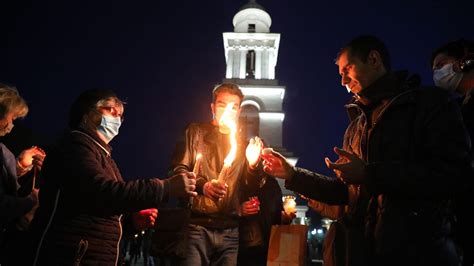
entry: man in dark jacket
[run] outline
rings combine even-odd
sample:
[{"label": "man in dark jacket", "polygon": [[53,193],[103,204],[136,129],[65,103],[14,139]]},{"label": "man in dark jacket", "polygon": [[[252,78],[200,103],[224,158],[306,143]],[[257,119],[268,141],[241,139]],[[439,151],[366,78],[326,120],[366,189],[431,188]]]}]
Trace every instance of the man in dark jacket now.
[{"label": "man in dark jacket", "polygon": [[[472,141],[474,138],[474,98],[471,96],[474,88],[474,42],[462,39],[445,44],[434,51],[431,58],[431,64],[433,72],[433,78],[436,85],[442,88],[452,92],[457,96],[460,103],[464,121]],[[472,240],[474,237],[474,231],[473,227],[474,221],[471,214],[472,198],[474,194],[473,181],[473,173],[467,176],[463,186],[464,190],[456,197],[455,204],[456,223],[454,229],[455,237],[463,253],[463,265],[474,265],[474,244]],[[471,165],[474,165],[474,153],[472,153],[471,161]]]},{"label": "man in dark jacket", "polygon": [[[66,134],[50,152],[44,163],[41,183],[40,206],[32,223],[32,230],[34,247],[32,251],[32,260],[28,265],[117,265],[119,258],[119,243],[122,237],[122,214],[135,213],[132,220],[135,229],[143,225],[152,225],[156,215],[154,209],[167,197],[194,196],[195,180],[193,174],[179,174],[164,180],[154,178],[139,180],[124,181],[115,162],[111,156],[112,149],[109,143],[117,134],[122,121],[124,107],[119,98],[111,90],[89,90],[82,93],[73,104],[70,111],[70,126],[72,130]],[[138,211],[149,208],[153,209],[145,212]]]},{"label": "man in dark jacket", "polygon": [[351,255],[365,256],[366,262],[358,257],[359,265],[457,265],[458,259],[450,237],[449,227],[450,201],[463,185],[459,182],[469,169],[469,141],[458,106],[448,94],[440,90],[420,90],[418,78],[407,78],[406,73],[391,72],[389,53],[384,44],[374,36],[360,36],[347,44],[338,55],[337,60],[342,84],[356,96],[347,106],[351,121],[345,133],[343,149],[333,149],[345,161],[333,163],[326,157],[327,166],[334,170],[338,178],[327,177],[301,169],[291,167],[281,155],[274,153],[265,157],[265,169],[269,174],[286,179],[286,187],[314,199],[333,205],[350,204],[350,210],[343,216],[353,228],[352,232],[359,230],[364,233],[348,244],[348,250],[356,247],[362,250]]},{"label": "man in dark jacket", "polygon": [[[264,173],[259,166],[261,149],[263,144],[259,138],[251,139],[247,148],[236,132],[240,108],[243,97],[241,90],[236,84],[224,83],[214,89],[211,109],[213,116],[211,123],[194,123],[189,125],[186,130],[184,149],[175,153],[172,169],[174,173],[187,173],[195,170],[197,176],[196,183],[196,191],[199,195],[193,199],[191,206],[192,211],[190,220],[187,256],[182,265],[236,265],[239,237],[240,194],[246,186],[253,187],[259,175]],[[233,150],[235,159],[227,168],[223,165]],[[232,137],[235,141],[232,145]],[[247,186],[244,181],[248,181]]]}]

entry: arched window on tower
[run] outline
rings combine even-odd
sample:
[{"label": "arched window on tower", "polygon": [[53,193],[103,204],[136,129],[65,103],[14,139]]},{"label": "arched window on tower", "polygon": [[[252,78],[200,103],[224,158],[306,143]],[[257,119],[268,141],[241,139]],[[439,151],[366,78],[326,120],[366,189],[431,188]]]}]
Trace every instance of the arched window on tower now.
[{"label": "arched window on tower", "polygon": [[247,52],[246,59],[246,79],[254,79],[255,77],[255,58],[256,54],[254,50],[250,50]]},{"label": "arched window on tower", "polygon": [[256,29],[255,24],[248,24],[248,32],[251,33],[255,33],[256,31]]},{"label": "arched window on tower", "polygon": [[246,105],[242,106],[240,115],[239,122],[241,126],[242,132],[241,136],[245,138],[245,140],[249,140],[251,137],[258,136],[259,134],[259,111],[257,107],[253,105]]}]

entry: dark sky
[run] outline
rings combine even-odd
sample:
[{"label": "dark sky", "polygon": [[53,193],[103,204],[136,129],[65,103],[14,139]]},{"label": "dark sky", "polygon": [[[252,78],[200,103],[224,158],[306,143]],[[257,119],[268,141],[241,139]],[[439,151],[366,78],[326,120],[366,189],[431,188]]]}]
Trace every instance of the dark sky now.
[{"label": "dark sky", "polygon": [[[36,134],[52,139],[66,129],[68,109],[74,98],[83,90],[91,88],[112,88],[127,102],[125,120],[119,136],[112,142],[114,156],[126,178],[141,178],[165,175],[175,143],[187,124],[193,121],[206,121],[210,119],[211,89],[225,76],[225,61],[221,32],[233,31],[232,18],[246,0],[164,1],[85,1],[1,1],[0,6],[0,81],[16,85],[29,104],[31,112],[21,123]],[[272,17],[271,32],[282,33],[276,75],[282,85],[287,86],[285,101],[284,145],[299,157],[299,166],[325,172],[323,157],[333,157],[332,146],[340,145],[347,120],[343,105],[351,97],[340,84],[338,72],[333,60],[340,47],[359,34],[375,34],[385,41],[392,55],[393,67],[420,73],[425,84],[432,84],[428,63],[430,52],[444,42],[462,37],[474,39],[474,1],[430,1],[426,0],[374,1],[258,0]]]}]

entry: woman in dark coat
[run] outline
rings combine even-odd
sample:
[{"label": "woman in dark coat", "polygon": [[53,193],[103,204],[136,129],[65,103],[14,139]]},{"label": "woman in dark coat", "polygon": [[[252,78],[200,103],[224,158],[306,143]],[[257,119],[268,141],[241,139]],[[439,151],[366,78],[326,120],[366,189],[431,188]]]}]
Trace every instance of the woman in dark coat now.
[{"label": "woman in dark coat", "polygon": [[[195,181],[193,174],[179,174],[165,180],[154,178],[143,180],[124,181],[115,162],[111,156],[112,150],[108,143],[117,135],[122,121],[123,104],[111,90],[88,90],[81,94],[72,105],[70,112],[70,126],[72,130],[66,134],[50,152],[43,169],[40,198],[40,207],[32,224],[33,236],[32,265],[117,265],[119,261],[119,244],[123,233],[122,215],[150,208],[156,208],[160,202],[169,197],[194,195]],[[144,219],[149,227],[154,222],[156,211],[144,212],[133,220],[136,229]]]}]

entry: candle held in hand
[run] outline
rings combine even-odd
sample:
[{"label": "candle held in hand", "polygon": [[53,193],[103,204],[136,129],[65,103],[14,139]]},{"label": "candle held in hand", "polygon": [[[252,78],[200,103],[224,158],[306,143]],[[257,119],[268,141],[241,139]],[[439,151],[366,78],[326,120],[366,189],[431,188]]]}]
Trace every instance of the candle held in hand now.
[{"label": "candle held in hand", "polygon": [[195,163],[193,169],[193,174],[194,172],[196,176],[198,175],[200,168],[201,161],[202,155],[201,153],[197,153],[195,160]]}]

